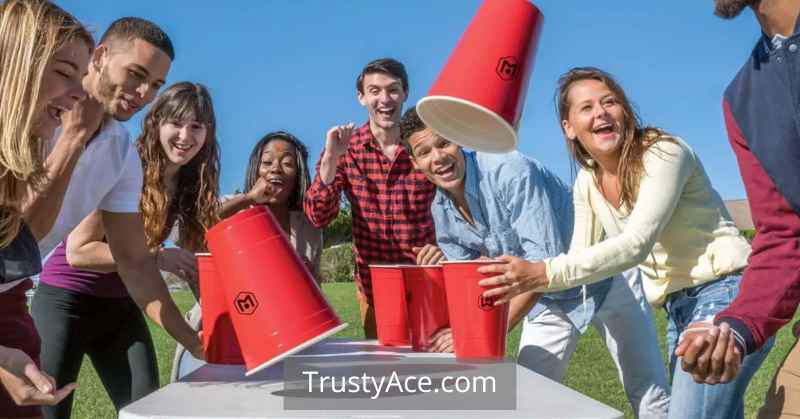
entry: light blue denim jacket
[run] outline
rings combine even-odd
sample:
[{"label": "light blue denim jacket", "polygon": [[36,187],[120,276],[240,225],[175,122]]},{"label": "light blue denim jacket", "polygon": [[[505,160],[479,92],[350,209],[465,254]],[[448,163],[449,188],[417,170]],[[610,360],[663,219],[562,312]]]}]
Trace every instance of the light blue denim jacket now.
[{"label": "light blue denim jacket", "polygon": [[[474,226],[469,224],[456,209],[447,192],[438,188],[431,208],[438,244],[448,260],[472,260],[481,256],[496,257],[506,254],[536,261],[567,252],[572,234],[574,212],[571,191],[559,178],[536,161],[517,152],[505,154],[492,154],[462,150],[465,160],[465,190],[467,203],[475,222]],[[543,295],[538,304],[527,314],[533,320],[547,305],[564,313],[580,331],[584,331],[604,299],[612,283],[607,279],[586,286],[585,305],[581,287]]]}]

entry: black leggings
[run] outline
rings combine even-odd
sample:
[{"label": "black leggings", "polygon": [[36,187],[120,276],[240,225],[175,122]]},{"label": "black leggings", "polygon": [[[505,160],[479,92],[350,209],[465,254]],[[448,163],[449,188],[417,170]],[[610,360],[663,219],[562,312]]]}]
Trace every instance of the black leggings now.
[{"label": "black leggings", "polygon": [[[89,356],[117,411],[134,401],[145,396],[158,388],[159,382],[156,354],[150,333],[141,311],[131,298],[101,298],[47,285],[40,284],[32,301],[32,314],[42,341],[41,354],[41,368],[55,378],[59,387],[77,380],[84,354]],[[74,392],[58,405],[44,408],[44,417],[48,419],[70,418]]]}]

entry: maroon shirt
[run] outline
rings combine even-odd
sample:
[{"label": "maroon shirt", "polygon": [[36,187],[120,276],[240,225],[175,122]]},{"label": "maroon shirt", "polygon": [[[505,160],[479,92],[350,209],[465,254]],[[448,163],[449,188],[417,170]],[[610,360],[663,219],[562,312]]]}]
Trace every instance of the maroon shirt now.
[{"label": "maroon shirt", "polygon": [[435,243],[434,224],[429,210],[435,193],[435,186],[420,172],[413,168],[409,155],[403,147],[398,147],[398,152],[393,161],[384,156],[367,123],[353,133],[347,152],[338,160],[334,181],[327,185],[323,183],[319,175],[319,161],[317,165],[317,174],[305,197],[304,210],[309,220],[317,227],[324,227],[336,218],[339,210],[341,192],[345,193],[352,207],[354,249],[356,265],[355,279],[360,291],[365,294],[371,304],[371,283],[368,265],[384,263],[415,263],[416,259],[412,248]]},{"label": "maroon shirt", "polygon": [[[734,331],[737,345],[743,353],[750,353],[758,349],[785,324],[791,321],[800,302],[800,214],[794,210],[752,151],[745,136],[731,111],[729,104],[724,102],[724,113],[729,139],[737,158],[747,194],[756,231],[748,266],[745,270],[739,293],[730,306],[716,316],[716,323],[727,321]],[[796,166],[784,170],[797,170]],[[782,153],[777,148],[774,153]]]}]

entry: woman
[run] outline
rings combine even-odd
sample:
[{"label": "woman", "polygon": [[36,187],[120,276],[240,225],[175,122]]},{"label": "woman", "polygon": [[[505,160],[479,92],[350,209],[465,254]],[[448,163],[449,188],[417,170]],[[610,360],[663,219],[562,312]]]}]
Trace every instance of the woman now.
[{"label": "woman", "polygon": [[255,145],[250,157],[244,186],[247,193],[237,195],[222,204],[222,218],[227,217],[238,211],[256,205],[265,205],[283,228],[296,251],[303,259],[317,282],[321,281],[319,271],[322,243],[322,231],[311,224],[303,213],[302,204],[306,191],[310,184],[310,175],[307,163],[308,153],[305,145],[293,135],[284,131],[276,131],[266,135]]},{"label": "woman", "polygon": [[40,257],[35,238],[22,219],[21,202],[26,187],[37,187],[44,177],[44,145],[60,124],[60,117],[85,96],[81,82],[87,71],[88,60],[94,45],[93,38],[81,23],[61,8],[43,0],[7,0],[0,7],[0,129],[0,268],[0,382],[0,417],[35,417],[41,414],[40,409],[32,405],[57,403],[73,390],[74,384],[56,390],[53,379],[38,370],[39,338],[27,309],[25,292],[33,286],[30,277],[40,271]]},{"label": "woman", "polygon": [[[57,356],[48,356],[48,368],[58,382],[70,382],[77,378],[84,355],[88,355],[117,410],[157,389],[159,384],[155,351],[148,328],[141,311],[130,296],[116,271],[114,259],[105,238],[100,214],[96,212],[86,218],[53,253],[46,263],[33,304],[33,311],[40,328],[48,328],[42,340]],[[204,234],[218,219],[219,152],[215,134],[216,122],[211,98],[206,88],[199,84],[184,82],[169,87],[156,101],[144,119],[142,132],[136,142],[144,173],[140,210],[144,221],[147,243],[161,270],[170,272],[190,282],[195,282],[196,268],[194,253],[205,249]],[[48,417],[70,417],[72,400],[68,399],[55,407],[46,409]],[[177,248],[164,248],[163,244],[173,227],[178,228]]]},{"label": "woman", "polygon": [[[728,418],[743,417],[743,396],[750,379],[769,351],[772,342],[759,352],[747,356],[737,379],[729,384],[716,386],[697,385],[689,375],[675,366],[674,350],[683,331],[691,327],[702,327],[731,302],[738,291],[741,270],[746,266],[751,247],[734,225],[719,196],[712,187],[699,159],[684,141],[656,128],[642,127],[623,90],[609,74],[595,68],[575,68],[561,77],[557,94],[559,115],[570,153],[580,167],[575,184],[575,227],[570,252],[537,263],[504,256],[507,264],[490,266],[482,271],[503,273],[480,282],[485,286],[500,286],[485,292],[486,296],[500,297],[499,304],[521,291],[533,289],[546,292],[592,282],[620,272],[638,264],[645,277],[644,288],[651,305],[664,305],[669,321],[667,333],[672,379],[672,399],[669,412],[671,418],[713,417]],[[608,238],[601,241],[603,231]]]},{"label": "woman", "polygon": [[[223,202],[221,214],[223,218],[231,215],[238,211],[257,205],[266,205],[287,235],[296,252],[303,260],[318,284],[321,282],[320,265],[322,246],[322,231],[311,224],[305,216],[301,206],[307,189],[310,184],[310,175],[307,162],[308,153],[304,144],[292,134],[284,131],[276,131],[266,135],[254,146],[249,159],[244,188],[247,192],[238,194]],[[178,347],[173,365],[172,381],[180,378],[202,365],[200,361],[193,358],[180,347]],[[198,329],[201,321],[199,305],[195,305],[189,314],[189,322]]]}]

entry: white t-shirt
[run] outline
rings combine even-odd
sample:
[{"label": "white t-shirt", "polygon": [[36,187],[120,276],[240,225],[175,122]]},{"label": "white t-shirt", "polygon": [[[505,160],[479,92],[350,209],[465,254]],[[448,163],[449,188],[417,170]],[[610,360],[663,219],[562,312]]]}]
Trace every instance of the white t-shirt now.
[{"label": "white t-shirt", "polygon": [[[77,162],[71,178],[59,213],[52,229],[38,244],[41,255],[45,257],[87,216],[96,209],[120,213],[135,213],[139,211],[139,202],[143,179],[141,160],[126,128],[119,121],[111,120],[96,137],[91,140]],[[0,285],[0,293],[7,291],[24,281],[20,280]],[[49,150],[52,150],[61,132],[59,127],[49,144]]]},{"label": "white t-shirt", "polygon": [[[141,160],[126,128],[119,121],[111,120],[95,138],[91,140],[79,159],[71,178],[60,211],[52,229],[38,244],[42,256],[46,256],[87,216],[95,209],[119,213],[135,213],[139,211],[139,203],[143,179]],[[60,134],[60,130],[54,136],[55,140]]]}]

